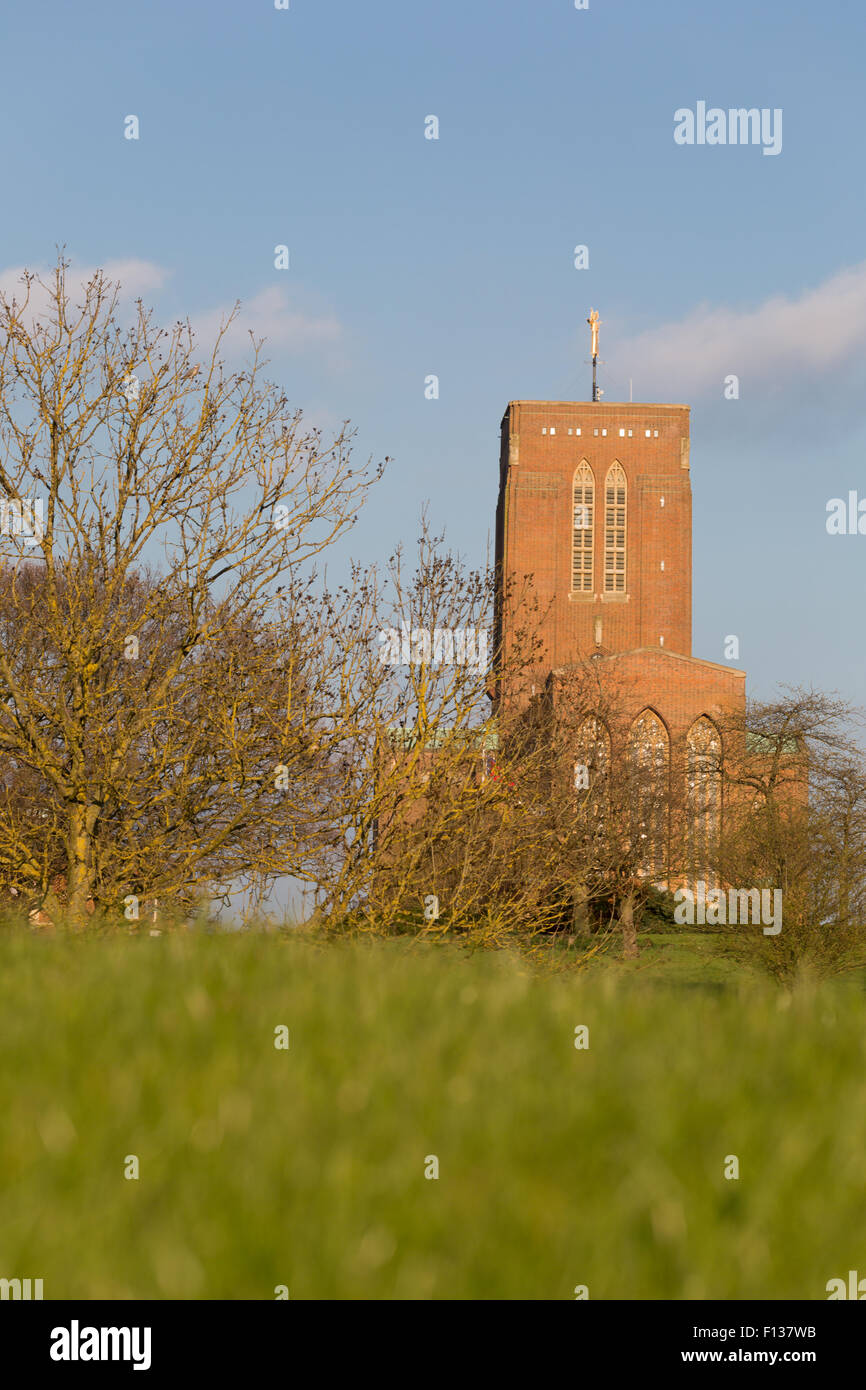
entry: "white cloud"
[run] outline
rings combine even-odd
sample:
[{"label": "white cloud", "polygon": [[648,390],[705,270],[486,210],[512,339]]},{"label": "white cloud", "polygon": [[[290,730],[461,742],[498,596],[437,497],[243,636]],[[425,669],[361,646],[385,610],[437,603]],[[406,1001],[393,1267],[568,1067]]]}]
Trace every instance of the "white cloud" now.
[{"label": "white cloud", "polygon": [[[249,353],[251,331],[257,339],[266,339],[266,352],[276,349],[291,353],[326,351],[335,362],[344,340],[344,328],[334,315],[306,308],[283,287],[271,286],[243,302],[223,341],[224,349],[229,352]],[[127,308],[138,297],[144,298],[165,287],[169,272],[156,263],[128,257],[107,262],[101,267],[107,279],[120,284],[119,303]],[[221,324],[232,314],[232,303],[226,304],[189,316],[203,351],[210,351]],[[21,280],[25,267],[19,266],[0,270],[0,293],[8,299],[23,300],[25,290]],[[84,286],[95,272],[96,267],[71,264],[67,273],[67,286],[73,302],[77,302]],[[27,320],[31,322],[46,311],[50,298],[50,289],[34,283],[31,287]],[[28,267],[49,287],[53,284],[54,268]]]},{"label": "white cloud", "polygon": [[[129,301],[162,288],[169,273],[153,262],[132,258],[108,261],[101,267],[108,281],[120,283],[120,302]],[[37,275],[43,284],[34,283],[30,288],[28,321],[45,313],[50,299],[50,289],[54,281],[54,269],[40,266],[26,268]],[[22,303],[26,293],[22,278],[26,267],[19,266],[0,270],[0,292],[10,303],[13,298]],[[71,263],[67,272],[67,290],[73,302],[77,302],[82,289],[95,273],[96,267]]]},{"label": "white cloud", "polygon": [[626,341],[616,353],[617,367],[639,382],[642,399],[651,399],[651,393],[663,392],[665,399],[686,399],[705,390],[721,391],[723,379],[730,373],[752,381],[802,382],[805,376],[829,372],[866,348],[866,261],[833,276],[817,287],[793,298],[778,295],[747,311],[701,305],[680,321],[646,331]]},{"label": "white cloud", "polygon": [[[242,304],[224,340],[226,347],[246,350],[250,347],[249,333],[266,340],[266,350],[278,348],[290,352],[304,352],[314,349],[333,349],[343,341],[343,327],[332,314],[318,314],[306,311],[298,304],[293,304],[286,289],[274,286],[264,290]],[[232,307],[227,305],[194,317],[194,326],[203,344],[211,345],[222,322],[228,319]]]},{"label": "white cloud", "polygon": [[[125,299],[134,299],[162,288],[168,278],[168,271],[152,262],[133,258],[124,260],[109,261],[102,268],[108,280],[120,282],[121,296]],[[83,281],[94,273],[92,268],[84,272],[74,271]]]}]

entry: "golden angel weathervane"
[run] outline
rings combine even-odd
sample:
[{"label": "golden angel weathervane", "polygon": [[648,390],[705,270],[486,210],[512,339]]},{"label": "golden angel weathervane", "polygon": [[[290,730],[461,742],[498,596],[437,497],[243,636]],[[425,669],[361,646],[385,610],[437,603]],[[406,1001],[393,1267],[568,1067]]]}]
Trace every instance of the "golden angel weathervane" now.
[{"label": "golden angel weathervane", "polygon": [[600,321],[598,311],[591,308],[587,322],[590,324],[592,337],[592,356],[597,358],[598,352],[598,332]]}]

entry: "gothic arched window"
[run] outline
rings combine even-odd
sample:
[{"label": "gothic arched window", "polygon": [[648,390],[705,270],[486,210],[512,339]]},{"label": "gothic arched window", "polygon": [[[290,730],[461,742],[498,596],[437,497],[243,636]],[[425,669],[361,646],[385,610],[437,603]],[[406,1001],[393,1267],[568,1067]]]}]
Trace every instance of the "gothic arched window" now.
[{"label": "gothic arched window", "polygon": [[631,775],[630,813],[637,861],[642,872],[656,880],[665,878],[667,860],[669,773],[670,754],[667,729],[659,717],[651,710],[645,710],[633,723],[629,736],[629,756]]},{"label": "gothic arched window", "polygon": [[608,471],[605,482],[604,593],[626,594],[626,538],[627,516],[627,487],[625,474],[621,465],[616,461]]},{"label": "gothic arched window", "polygon": [[577,768],[585,768],[590,786],[603,782],[609,777],[611,756],[611,744],[610,735],[604,723],[593,715],[583,720],[577,732],[576,747],[578,761],[575,765],[575,787],[579,783]]},{"label": "gothic arched window", "polygon": [[702,880],[711,888],[717,886],[715,868],[719,846],[721,822],[721,739],[716,727],[708,717],[702,715],[692,726],[687,736],[686,835],[689,868],[694,881]]},{"label": "gothic arched window", "polygon": [[594,478],[588,463],[584,459],[575,471],[573,483],[572,579],[572,592],[591,593],[593,589],[594,524]]}]

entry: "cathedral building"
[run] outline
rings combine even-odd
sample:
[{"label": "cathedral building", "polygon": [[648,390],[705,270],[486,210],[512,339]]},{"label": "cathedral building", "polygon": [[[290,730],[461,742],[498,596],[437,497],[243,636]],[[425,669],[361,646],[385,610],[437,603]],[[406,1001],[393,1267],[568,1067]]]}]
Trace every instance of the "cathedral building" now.
[{"label": "cathedral building", "polygon": [[[603,756],[613,761],[631,754],[648,758],[661,779],[684,776],[686,797],[697,797],[701,808],[688,832],[709,856],[720,825],[722,728],[732,715],[741,719],[745,703],[745,672],[692,655],[692,542],[689,407],[684,405],[600,402],[595,382],[598,315],[590,318],[593,329],[593,401],[514,400],[502,418],[496,554],[500,582],[530,575],[540,607],[543,656],[537,675],[551,687],[590,659],[600,680],[617,693],[618,730],[598,729]],[[648,853],[648,873],[666,884],[669,827],[659,827]],[[501,596],[498,622],[505,644],[513,617]]]}]

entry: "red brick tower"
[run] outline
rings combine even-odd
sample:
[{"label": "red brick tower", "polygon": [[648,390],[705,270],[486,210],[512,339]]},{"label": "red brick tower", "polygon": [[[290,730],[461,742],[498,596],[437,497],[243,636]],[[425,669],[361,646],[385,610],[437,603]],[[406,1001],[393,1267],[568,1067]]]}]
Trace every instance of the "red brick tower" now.
[{"label": "red brick tower", "polygon": [[[744,710],[745,672],[691,656],[691,497],[688,407],[683,405],[590,402],[512,401],[502,420],[496,554],[501,583],[531,575],[544,618],[541,632],[545,652],[537,674],[542,682],[561,688],[568,669],[595,657],[594,670],[615,699],[620,733],[611,732],[613,758],[624,756],[632,736],[652,740],[659,763],[673,777],[702,759],[707,749],[722,751],[725,715]],[[513,615],[501,597],[497,621],[507,646]],[[597,328],[593,330],[593,355],[597,357]]]},{"label": "red brick tower", "polygon": [[510,403],[502,422],[501,480],[497,525],[497,558],[507,574],[534,574],[535,589],[544,608],[551,605],[545,632],[551,667],[588,656],[655,647],[687,656],[691,655],[691,494],[689,464],[689,411],[687,406],[599,403],[518,401]]},{"label": "red brick tower", "polygon": [[[687,406],[627,403],[514,401],[503,416],[496,546],[497,560],[502,576],[531,576],[544,613],[545,674],[598,656],[616,666],[618,680],[633,689],[635,712],[650,706],[665,724],[670,738],[683,733],[702,713],[713,719],[725,707],[743,707],[746,673],[728,666],[691,657],[691,493],[689,461],[689,411]],[[504,610],[499,617],[507,636],[509,613]]]}]

